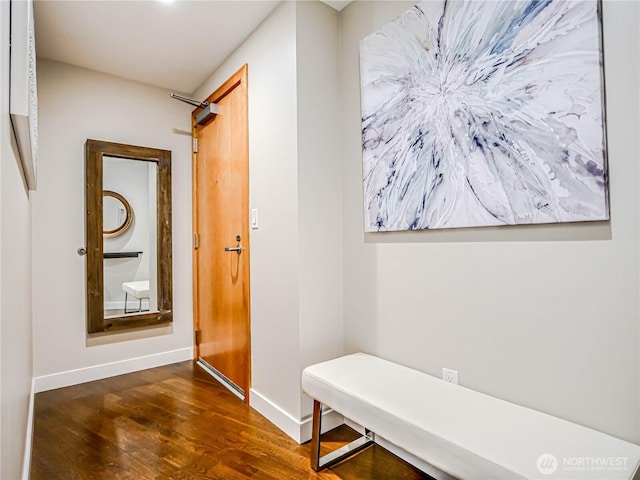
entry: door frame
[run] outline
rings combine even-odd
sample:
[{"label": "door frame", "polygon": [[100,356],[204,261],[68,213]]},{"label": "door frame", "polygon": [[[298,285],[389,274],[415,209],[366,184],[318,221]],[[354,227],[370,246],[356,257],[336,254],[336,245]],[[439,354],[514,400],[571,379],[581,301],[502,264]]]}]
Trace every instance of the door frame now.
[{"label": "door frame", "polygon": [[[243,138],[243,156],[246,167],[246,180],[245,198],[243,199],[244,215],[248,233],[242,241],[242,256],[246,255],[246,282],[245,293],[247,314],[246,333],[248,341],[247,350],[247,372],[248,384],[244,394],[244,401],[248,404],[251,385],[251,313],[250,290],[250,257],[249,198],[249,167],[248,122],[248,65],[246,63],[239,69],[211,94],[205,100],[210,103],[217,103],[235,88],[241,88],[245,99],[245,109],[244,116],[246,120]],[[192,230],[193,292],[194,340],[194,361],[198,360],[200,356],[199,338],[200,322],[198,309],[199,301],[198,266],[198,250],[196,246],[196,236],[198,232],[198,195],[197,146],[197,135],[199,127],[196,123],[196,116],[202,109],[197,107],[192,113],[192,174]]]}]

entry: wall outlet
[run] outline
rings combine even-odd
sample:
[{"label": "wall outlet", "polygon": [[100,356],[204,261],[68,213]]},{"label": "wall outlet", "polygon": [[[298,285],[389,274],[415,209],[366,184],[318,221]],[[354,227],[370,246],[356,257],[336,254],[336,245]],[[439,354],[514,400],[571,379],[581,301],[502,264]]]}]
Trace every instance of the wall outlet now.
[{"label": "wall outlet", "polygon": [[458,384],[458,371],[446,368],[442,368],[442,379],[446,382],[457,384]]}]

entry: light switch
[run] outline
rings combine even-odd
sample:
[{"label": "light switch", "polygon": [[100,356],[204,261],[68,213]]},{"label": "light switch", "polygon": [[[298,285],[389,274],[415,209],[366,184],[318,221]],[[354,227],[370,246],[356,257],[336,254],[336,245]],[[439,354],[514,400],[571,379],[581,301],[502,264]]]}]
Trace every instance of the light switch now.
[{"label": "light switch", "polygon": [[258,211],[258,210],[259,209],[255,208],[251,210],[251,228],[253,229],[257,229],[259,228]]}]

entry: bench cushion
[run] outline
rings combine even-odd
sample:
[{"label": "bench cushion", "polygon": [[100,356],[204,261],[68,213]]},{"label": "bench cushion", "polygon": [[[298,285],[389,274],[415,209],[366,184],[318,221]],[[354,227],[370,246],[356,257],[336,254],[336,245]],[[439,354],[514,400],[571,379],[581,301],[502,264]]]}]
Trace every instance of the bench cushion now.
[{"label": "bench cushion", "polygon": [[[358,353],[307,367],[302,374],[302,387],[307,394],[408,452],[447,473],[459,478],[486,479],[545,478],[587,478],[630,479],[640,462],[640,447],[633,444],[573,423],[465,388],[415,370],[369,355]],[[552,454],[558,461],[557,473],[551,476],[543,475],[538,468],[538,460],[542,454]],[[580,467],[570,463],[591,462],[591,459],[609,459],[605,471],[579,471]]]},{"label": "bench cushion", "polygon": [[149,290],[150,288],[148,280],[144,281],[124,282],[122,285],[122,289],[129,294],[134,296],[140,299],[145,298],[149,298]]}]

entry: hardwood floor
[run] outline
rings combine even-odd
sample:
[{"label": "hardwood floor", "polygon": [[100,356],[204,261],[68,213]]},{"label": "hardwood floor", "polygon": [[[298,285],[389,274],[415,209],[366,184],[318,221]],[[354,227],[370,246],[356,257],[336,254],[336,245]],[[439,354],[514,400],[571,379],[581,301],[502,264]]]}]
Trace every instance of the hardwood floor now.
[{"label": "hardwood floor", "polygon": [[[243,403],[190,361],[37,394],[35,400],[31,479],[177,479],[244,479],[305,480],[326,479],[362,480],[431,479],[428,475],[412,467],[376,444],[335,467],[316,473],[309,468],[309,444],[298,445],[258,413]],[[323,435],[327,448],[333,449],[358,436],[353,430],[343,426]]]}]

